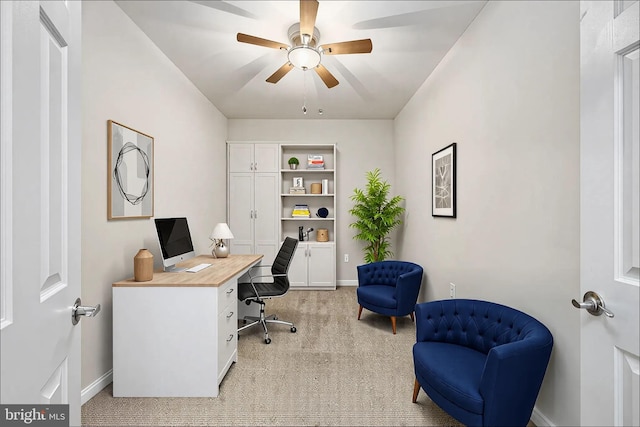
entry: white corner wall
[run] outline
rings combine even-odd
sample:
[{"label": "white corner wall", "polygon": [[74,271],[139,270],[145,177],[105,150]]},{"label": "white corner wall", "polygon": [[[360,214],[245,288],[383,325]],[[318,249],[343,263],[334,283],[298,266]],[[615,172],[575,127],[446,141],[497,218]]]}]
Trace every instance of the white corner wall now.
[{"label": "white corner wall", "polygon": [[102,304],[102,311],[97,317],[82,322],[82,389],[102,380],[107,383],[112,366],[112,282],[133,276],[133,257],[140,248],[150,248],[158,267],[160,256],[152,219],[122,220],[107,221],[107,120],[111,119],[155,137],[155,217],[184,216],[188,218],[196,251],[203,254],[209,251],[209,235],[214,225],[226,218],[226,119],[164,55],[124,13],[113,1],[88,1],[83,3],[83,127],[82,168],[82,299],[85,304]]},{"label": "white corner wall", "polygon": [[[579,313],[569,302],[579,294],[579,1],[493,1],[488,3],[457,43],[395,120],[396,191],[407,198],[406,222],[400,234],[401,257],[422,264],[427,275],[420,301],[449,298],[449,282],[457,285],[457,297],[485,299],[512,306],[533,315],[550,328],[556,345],[532,419],[539,424],[578,425],[580,421],[579,380]],[[457,141],[457,219],[431,217],[431,154]]]},{"label": "white corner wall", "polygon": [[[245,119],[228,119],[228,139],[234,141],[267,141],[317,144],[322,143],[337,143],[338,168],[337,173],[336,217],[337,221],[336,244],[336,275],[338,285],[357,285],[357,275],[356,266],[363,263],[363,244],[353,240],[354,231],[348,226],[354,220],[347,211],[352,208],[353,203],[350,198],[355,188],[364,188],[366,184],[366,172],[380,167],[383,178],[392,185],[391,192],[395,191],[394,174],[393,120],[336,120],[314,119],[287,120]],[[350,263],[343,263],[343,254],[350,254]],[[395,244],[391,249],[396,252]]]}]

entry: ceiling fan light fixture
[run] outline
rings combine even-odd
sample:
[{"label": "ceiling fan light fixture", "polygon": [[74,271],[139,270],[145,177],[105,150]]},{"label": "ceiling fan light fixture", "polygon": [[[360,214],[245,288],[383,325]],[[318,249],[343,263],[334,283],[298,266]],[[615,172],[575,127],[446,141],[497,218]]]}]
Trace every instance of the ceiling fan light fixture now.
[{"label": "ceiling fan light fixture", "polygon": [[321,56],[320,52],[313,48],[306,46],[294,46],[289,50],[288,55],[288,60],[294,67],[299,68],[305,70],[317,67],[321,61]]}]

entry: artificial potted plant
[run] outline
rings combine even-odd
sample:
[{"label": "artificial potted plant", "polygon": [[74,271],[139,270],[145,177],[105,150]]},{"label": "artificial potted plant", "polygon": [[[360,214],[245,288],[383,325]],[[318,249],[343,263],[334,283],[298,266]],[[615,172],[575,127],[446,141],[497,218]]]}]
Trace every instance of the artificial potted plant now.
[{"label": "artificial potted plant", "polygon": [[298,168],[299,162],[298,158],[294,157],[290,157],[292,158],[289,158],[288,162],[290,169],[294,170]]},{"label": "artificial potted plant", "polygon": [[382,180],[380,170],[376,168],[375,170],[367,172],[367,185],[364,191],[356,188],[351,198],[355,203],[354,207],[348,211],[357,219],[349,227],[356,229],[357,233],[353,239],[365,241],[364,254],[364,260],[368,263],[380,261],[393,256],[388,238],[389,233],[402,222],[400,217],[406,209],[399,204],[405,199],[399,195],[388,200],[388,195],[391,185]]}]

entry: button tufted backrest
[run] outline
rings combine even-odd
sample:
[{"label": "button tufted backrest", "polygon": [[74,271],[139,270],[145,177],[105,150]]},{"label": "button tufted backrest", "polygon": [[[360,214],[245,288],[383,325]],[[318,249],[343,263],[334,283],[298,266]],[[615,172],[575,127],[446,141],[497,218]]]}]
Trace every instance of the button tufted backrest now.
[{"label": "button tufted backrest", "polygon": [[395,287],[397,279],[400,275],[417,270],[417,269],[422,270],[422,267],[413,263],[405,261],[388,260],[386,261],[380,261],[358,266],[358,277],[360,285],[367,285],[371,284],[392,286]]},{"label": "button tufted backrest", "polygon": [[518,310],[502,305],[486,301],[462,299],[453,299],[423,303],[416,305],[417,328],[417,342],[434,341],[463,345],[486,354],[494,347],[500,345],[525,339],[530,340],[540,340],[541,344],[546,344],[551,339],[551,333],[544,325],[532,317]]}]

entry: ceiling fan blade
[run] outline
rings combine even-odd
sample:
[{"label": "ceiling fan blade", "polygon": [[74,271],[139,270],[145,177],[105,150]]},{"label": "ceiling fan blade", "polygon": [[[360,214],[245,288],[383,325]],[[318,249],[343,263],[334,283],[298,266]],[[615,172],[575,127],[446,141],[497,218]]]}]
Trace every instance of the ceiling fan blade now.
[{"label": "ceiling fan blade", "polygon": [[300,35],[305,34],[313,36],[315,23],[319,4],[317,0],[300,0]]},{"label": "ceiling fan blade", "polygon": [[237,41],[250,44],[272,48],[277,49],[287,49],[289,46],[285,44],[253,36],[241,33],[237,33]]},{"label": "ceiling fan blade", "polygon": [[281,67],[267,79],[266,82],[272,83],[276,83],[283,77],[292,69],[293,69],[293,65],[288,62]]},{"label": "ceiling fan blade", "polygon": [[322,45],[323,53],[328,55],[345,54],[368,53],[372,52],[372,43],[371,39],[363,39],[361,40],[357,40],[337,43]]},{"label": "ceiling fan blade", "polygon": [[332,88],[339,84],[338,80],[322,65],[320,63],[318,66],[314,68],[316,72],[320,77],[328,88]]}]

